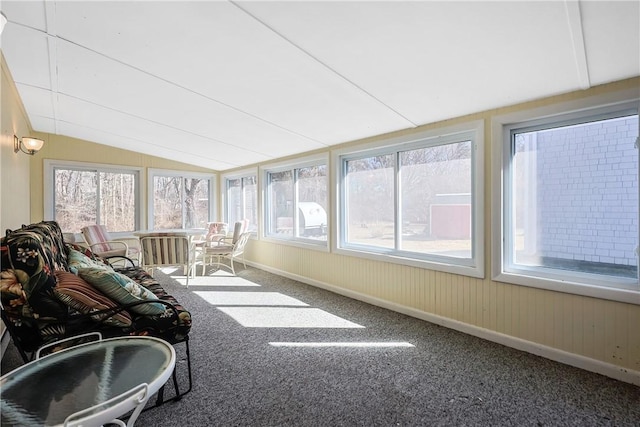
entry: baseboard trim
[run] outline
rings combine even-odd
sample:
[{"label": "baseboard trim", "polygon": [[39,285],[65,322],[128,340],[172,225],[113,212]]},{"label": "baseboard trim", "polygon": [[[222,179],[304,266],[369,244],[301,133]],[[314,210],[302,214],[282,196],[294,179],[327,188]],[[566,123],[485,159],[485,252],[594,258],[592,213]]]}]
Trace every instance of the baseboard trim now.
[{"label": "baseboard trim", "polygon": [[609,377],[618,380],[640,386],[640,371],[632,370],[605,362],[515,337],[448,318],[429,313],[339,287],[326,283],[257,263],[248,262],[246,263],[260,269],[295,280],[348,297],[397,312],[500,344],[565,364]]}]

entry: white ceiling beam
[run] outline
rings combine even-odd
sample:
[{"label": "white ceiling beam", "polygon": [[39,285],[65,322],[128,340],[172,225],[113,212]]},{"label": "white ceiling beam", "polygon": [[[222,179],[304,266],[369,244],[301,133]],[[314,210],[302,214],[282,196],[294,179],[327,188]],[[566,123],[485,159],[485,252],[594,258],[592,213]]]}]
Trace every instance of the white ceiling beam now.
[{"label": "white ceiling beam", "polygon": [[580,9],[580,4],[578,0],[565,0],[565,7],[567,14],[567,18],[571,37],[579,84],[581,89],[587,89],[591,87],[589,75],[583,29],[582,24],[582,19]]}]

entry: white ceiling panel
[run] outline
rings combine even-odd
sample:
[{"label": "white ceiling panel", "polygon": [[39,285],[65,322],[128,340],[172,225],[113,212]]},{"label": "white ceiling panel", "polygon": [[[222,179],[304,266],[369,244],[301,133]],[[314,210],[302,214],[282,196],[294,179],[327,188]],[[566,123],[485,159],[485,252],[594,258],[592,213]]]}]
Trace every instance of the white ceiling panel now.
[{"label": "white ceiling panel", "polygon": [[[102,142],[106,145],[154,156],[175,160],[177,155],[186,163],[215,169],[215,166],[222,165],[212,161],[209,166],[198,164],[198,162],[203,163],[201,158],[197,153],[179,152],[169,148],[165,148],[148,142],[136,140],[125,136],[116,135],[103,131],[85,127],[71,123],[60,122],[59,127],[61,134],[67,135],[76,138],[90,141],[93,135],[97,135]],[[99,163],[101,159],[94,159]]]},{"label": "white ceiling panel", "polygon": [[17,83],[21,83],[39,88],[51,89],[49,55],[49,51],[46,33],[9,22],[6,26],[2,34],[2,51],[6,59],[11,63],[10,69],[12,76]]},{"label": "white ceiling panel", "polygon": [[363,5],[359,2],[265,2],[240,3],[243,7],[260,18],[286,38],[294,40],[305,50],[313,53],[318,59],[418,124],[494,107],[578,88],[571,41],[563,2],[427,2],[374,2]]},{"label": "white ceiling panel", "polygon": [[50,117],[46,117],[35,115],[30,115],[29,119],[33,128],[39,130],[37,131],[53,134],[57,134],[57,123],[54,119]]},{"label": "white ceiling panel", "polygon": [[52,92],[49,90],[28,85],[16,83],[16,85],[26,111],[29,117],[36,116],[46,117],[52,120],[54,119],[53,103],[52,98]]},{"label": "white ceiling panel", "polygon": [[97,105],[66,96],[60,95],[58,117],[60,121],[111,133],[115,136],[125,137],[137,141],[148,143],[160,148],[171,150],[175,156],[191,152],[198,153],[198,161],[194,163],[200,166],[213,168],[212,163],[224,169],[242,165],[246,156],[252,163],[265,160],[269,157],[250,150],[241,149],[231,145],[201,137],[168,127],[161,124],[143,120]]},{"label": "white ceiling panel", "polygon": [[[342,134],[354,128],[353,123],[357,123],[368,132],[382,133],[413,125],[335,73],[231,3],[223,2],[210,2],[191,7],[177,8],[175,3],[120,2],[115,8],[108,3],[98,2],[81,11],[74,7],[58,8],[58,18],[65,17],[63,37],[149,73],[179,84],[184,87],[302,135],[330,144],[343,142]],[[180,28],[178,38],[166,29],[171,27]],[[126,25],[120,22],[120,16],[127,16]],[[360,132],[353,132],[354,138],[365,136]],[[166,61],[166,53],[171,52],[172,61]]]},{"label": "white ceiling panel", "polygon": [[[64,94],[117,110],[129,115],[160,124],[195,135],[205,136],[225,143],[271,155],[287,155],[287,147],[292,145],[305,151],[321,148],[325,145],[278,127],[265,121],[224,105],[219,102],[178,86],[170,82],[150,75],[120,62],[115,62],[94,52],[60,40],[57,47],[58,55],[61,65],[58,69],[59,91]],[[268,147],[260,144],[264,140],[276,142]]]},{"label": "white ceiling panel", "polygon": [[9,21],[18,25],[36,29],[43,32],[47,30],[46,19],[45,0],[15,1],[7,1],[3,0],[0,5],[2,10],[6,17],[10,17]]},{"label": "white ceiling panel", "polygon": [[239,1],[20,1],[2,0],[0,7],[9,20],[2,35],[1,48],[35,131],[60,134],[207,167],[221,171],[450,118],[640,75],[640,1],[351,1]]},{"label": "white ceiling panel", "polygon": [[583,27],[585,35],[586,54],[589,71],[589,76],[592,84],[601,84],[638,75],[640,66],[640,1],[623,1],[621,2],[608,2],[604,4],[600,2],[587,2],[581,3],[581,15],[583,19]]}]

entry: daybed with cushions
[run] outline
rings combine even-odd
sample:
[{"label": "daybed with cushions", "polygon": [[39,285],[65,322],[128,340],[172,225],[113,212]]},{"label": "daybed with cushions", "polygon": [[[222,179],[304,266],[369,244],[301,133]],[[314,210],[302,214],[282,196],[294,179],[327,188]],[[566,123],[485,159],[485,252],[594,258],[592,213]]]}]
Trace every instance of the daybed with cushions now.
[{"label": "daybed with cushions", "polygon": [[[178,388],[177,375],[174,371],[175,400],[191,391],[191,369],[188,338],[191,325],[191,315],[151,276],[142,269],[135,266],[115,268],[86,249],[74,244],[65,242],[59,225],[52,220],[26,226],[14,231],[7,231],[6,236],[0,240],[0,250],[2,319],[5,323],[15,345],[25,362],[31,359],[39,347],[65,338],[99,330],[104,337],[131,335],[148,335],[164,339],[172,344],[184,343],[187,362],[188,388],[182,391]],[[161,403],[163,397],[160,392],[157,403]]]}]

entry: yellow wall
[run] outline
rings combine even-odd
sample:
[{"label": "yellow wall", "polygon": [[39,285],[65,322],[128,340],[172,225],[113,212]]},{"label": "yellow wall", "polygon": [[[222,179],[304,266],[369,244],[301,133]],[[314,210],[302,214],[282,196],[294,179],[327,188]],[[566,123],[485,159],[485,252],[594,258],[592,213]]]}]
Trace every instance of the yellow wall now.
[{"label": "yellow wall", "polygon": [[[640,305],[605,300],[491,281],[491,228],[492,214],[491,161],[492,119],[500,115],[573,101],[596,95],[603,95],[625,90],[636,90],[640,95],[640,78],[635,78],[587,90],[476,114],[385,136],[384,138],[475,120],[484,120],[485,138],[485,279],[477,279],[469,277],[284,245],[265,241],[252,241],[246,257],[257,266],[353,297],[514,347],[640,385]],[[384,137],[369,138],[373,142]],[[361,140],[351,144],[362,144]]]},{"label": "yellow wall", "polygon": [[1,124],[0,147],[0,228],[4,236],[4,230],[18,228],[23,224],[29,222],[30,210],[29,200],[30,182],[30,157],[22,152],[14,153],[13,148],[14,144],[13,139],[15,135],[19,137],[30,136],[31,129],[13,80],[5,63],[4,56],[0,55],[1,69],[0,96],[1,100],[0,109]]}]

